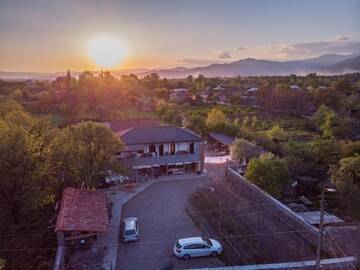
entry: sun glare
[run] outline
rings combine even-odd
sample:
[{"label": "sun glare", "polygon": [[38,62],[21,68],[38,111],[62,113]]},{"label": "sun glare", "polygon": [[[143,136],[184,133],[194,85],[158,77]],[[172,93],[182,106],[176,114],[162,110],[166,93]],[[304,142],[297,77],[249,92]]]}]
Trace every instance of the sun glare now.
[{"label": "sun glare", "polygon": [[118,39],[109,37],[100,37],[102,38],[97,38],[91,41],[88,45],[88,53],[92,60],[99,66],[103,68],[111,68],[119,65],[122,61],[125,55],[125,50],[123,45]]}]

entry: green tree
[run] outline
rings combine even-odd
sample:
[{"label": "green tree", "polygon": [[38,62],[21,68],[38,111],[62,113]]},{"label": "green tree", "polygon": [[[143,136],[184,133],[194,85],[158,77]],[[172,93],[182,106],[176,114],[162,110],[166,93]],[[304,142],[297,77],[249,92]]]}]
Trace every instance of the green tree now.
[{"label": "green tree", "polygon": [[11,98],[17,101],[20,101],[23,95],[23,92],[19,89],[14,90],[10,95],[10,99]]},{"label": "green tree", "polygon": [[318,140],[310,143],[309,149],[311,156],[311,160],[312,174],[317,174],[323,176],[325,176],[328,170],[330,165],[336,164],[339,159],[341,155],[341,149],[339,144],[335,144],[333,140]]},{"label": "green tree", "polygon": [[10,216],[13,223],[18,223],[21,217],[25,216],[33,211],[43,207],[48,204],[53,202],[54,196],[53,190],[54,184],[54,179],[53,175],[54,169],[53,165],[50,160],[50,145],[52,137],[52,127],[47,119],[39,118],[34,118],[22,109],[18,104],[11,102],[0,103],[0,119],[0,207],[4,213]]},{"label": "green tree", "polygon": [[249,128],[251,125],[251,121],[248,116],[245,116],[243,119],[242,126],[246,128]]},{"label": "green tree", "polygon": [[166,88],[159,88],[155,89],[155,91],[157,98],[167,100],[169,97],[170,91]]},{"label": "green tree", "polygon": [[194,111],[186,117],[186,127],[199,133],[203,135],[205,135],[207,132],[206,124],[205,122],[205,118],[200,112],[196,111]]},{"label": "green tree", "polygon": [[320,129],[322,133],[322,136],[327,139],[334,139],[340,135],[342,131],[342,126],[336,114],[332,111],[329,111],[325,116],[324,122],[320,125]]},{"label": "green tree", "polygon": [[193,85],[192,90],[194,94],[198,93],[203,90],[205,90],[206,86],[206,79],[203,75],[199,75],[194,81],[193,79]]},{"label": "green tree", "polygon": [[351,83],[347,78],[343,77],[338,79],[332,84],[332,88],[340,92],[352,93],[351,92],[352,88],[352,84]]},{"label": "green tree", "polygon": [[314,123],[318,128],[324,123],[327,113],[328,115],[331,111],[326,105],[322,104],[315,113],[312,118],[313,118]]},{"label": "green tree", "polygon": [[123,148],[123,144],[117,136],[111,132],[111,130],[104,126],[93,122],[82,122],[82,123],[70,126],[62,129],[59,135],[53,143],[54,159],[58,165],[58,169],[64,177],[65,182],[77,186],[83,186],[89,189],[96,187],[97,181],[102,174],[106,173],[109,169],[118,170],[118,163],[114,156]]},{"label": "green tree", "polygon": [[284,144],[283,147],[284,159],[287,161],[289,169],[292,175],[293,176],[311,174],[312,162],[313,162],[312,158],[312,154],[310,150],[309,144],[304,142],[299,142],[291,141]]},{"label": "green tree", "polygon": [[266,131],[266,136],[272,140],[275,141],[280,141],[285,139],[285,133],[283,129],[284,128],[281,128],[279,124],[275,124],[272,128]]},{"label": "green tree", "polygon": [[251,159],[248,165],[245,176],[248,180],[252,182],[272,195],[278,197],[280,194],[282,186],[290,181],[290,174],[288,170],[286,162],[280,158],[273,155],[273,154],[268,153],[260,156],[260,158],[255,158]]},{"label": "green tree", "polygon": [[351,142],[344,143],[341,148],[342,155],[340,156],[344,157],[347,157],[352,156],[356,154],[360,155],[360,141],[349,141]]},{"label": "green tree", "polygon": [[340,159],[337,165],[331,166],[330,171],[332,181],[334,182],[338,190],[345,196],[351,192],[359,187],[360,183],[360,156],[356,154],[353,156]]},{"label": "green tree", "polygon": [[334,139],[342,135],[348,135],[347,132],[349,129],[350,123],[348,119],[349,118],[344,118],[341,120],[335,112],[331,110],[325,105],[321,105],[316,112],[313,117],[313,121],[315,125],[321,132],[323,137],[327,139]]},{"label": "green tree", "polygon": [[260,147],[253,144],[245,140],[241,139],[237,139],[231,147],[232,159],[239,161],[240,161],[244,159],[249,160],[255,157],[259,157],[261,153],[262,152]]},{"label": "green tree", "polygon": [[208,114],[206,120],[206,125],[209,130],[218,131],[222,130],[228,123],[228,119],[227,119],[225,114],[220,110],[216,108],[213,108]]},{"label": "green tree", "polygon": [[253,116],[251,122],[251,126],[254,130],[257,126],[258,122],[258,120],[256,116]]}]

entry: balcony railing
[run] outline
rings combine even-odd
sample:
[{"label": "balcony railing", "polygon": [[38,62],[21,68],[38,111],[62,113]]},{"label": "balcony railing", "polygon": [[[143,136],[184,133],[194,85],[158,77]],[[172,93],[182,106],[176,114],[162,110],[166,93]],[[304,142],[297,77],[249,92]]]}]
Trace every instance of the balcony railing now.
[{"label": "balcony railing", "polygon": [[200,161],[200,154],[198,153],[194,153],[192,154],[183,154],[167,155],[163,156],[147,157],[135,157],[119,158],[120,161],[125,165],[130,167],[137,166],[142,166],[161,165],[172,164],[190,162],[196,162]]}]

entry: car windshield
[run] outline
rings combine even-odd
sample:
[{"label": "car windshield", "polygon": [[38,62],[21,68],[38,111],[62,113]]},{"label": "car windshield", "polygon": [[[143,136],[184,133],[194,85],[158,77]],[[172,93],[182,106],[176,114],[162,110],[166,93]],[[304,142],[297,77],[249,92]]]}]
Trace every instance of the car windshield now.
[{"label": "car windshield", "polygon": [[209,246],[212,246],[212,244],[209,238],[203,237],[202,236],[203,241]]},{"label": "car windshield", "polygon": [[178,241],[176,243],[176,248],[181,249],[182,247]]},{"label": "car windshield", "polygon": [[136,234],[135,230],[126,230],[125,233],[126,236],[132,235]]}]

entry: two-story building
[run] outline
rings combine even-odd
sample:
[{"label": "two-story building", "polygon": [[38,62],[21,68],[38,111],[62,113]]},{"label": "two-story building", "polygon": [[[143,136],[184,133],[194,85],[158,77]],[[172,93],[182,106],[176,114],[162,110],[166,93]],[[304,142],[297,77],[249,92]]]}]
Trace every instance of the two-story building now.
[{"label": "two-story building", "polygon": [[125,145],[125,149],[119,154],[119,160],[129,168],[133,170],[135,179],[139,179],[139,177],[156,177],[166,175],[187,173],[188,172],[201,173],[204,169],[204,141],[202,137],[187,129],[174,126],[154,126],[150,127],[136,127],[116,132]]}]

